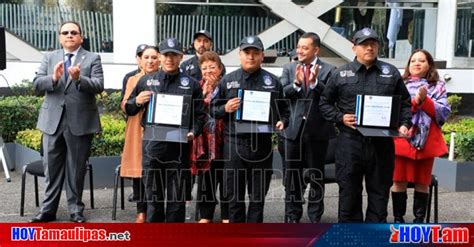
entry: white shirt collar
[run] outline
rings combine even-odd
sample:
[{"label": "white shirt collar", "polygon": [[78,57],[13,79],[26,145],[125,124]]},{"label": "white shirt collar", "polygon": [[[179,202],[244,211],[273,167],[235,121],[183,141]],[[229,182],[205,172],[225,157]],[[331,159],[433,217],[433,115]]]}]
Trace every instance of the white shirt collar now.
[{"label": "white shirt collar", "polygon": [[312,66],[313,69],[316,64],[318,60],[318,59],[317,55],[314,60],[311,62]]},{"label": "white shirt collar", "polygon": [[69,54],[73,54],[74,56],[72,57],[76,57],[78,53],[78,51],[79,51],[81,47],[80,47],[75,50],[71,52],[67,52],[67,51],[63,49],[64,53],[64,56],[69,53]]}]

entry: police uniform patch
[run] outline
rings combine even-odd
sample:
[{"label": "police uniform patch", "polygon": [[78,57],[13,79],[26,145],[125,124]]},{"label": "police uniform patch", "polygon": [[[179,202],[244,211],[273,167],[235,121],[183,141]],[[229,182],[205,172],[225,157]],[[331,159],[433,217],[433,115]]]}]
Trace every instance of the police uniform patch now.
[{"label": "police uniform patch", "polygon": [[253,37],[249,37],[248,36],[247,41],[249,44],[253,44],[255,42],[255,38]]},{"label": "police uniform patch", "polygon": [[240,88],[240,83],[237,81],[230,81],[232,82],[227,82],[227,89],[236,88]]},{"label": "police uniform patch", "polygon": [[364,28],[362,31],[363,35],[368,36],[371,34],[370,30],[368,28]]},{"label": "police uniform patch", "polygon": [[168,46],[170,47],[174,47],[175,45],[172,39],[168,39],[167,42]]},{"label": "police uniform patch", "polygon": [[382,72],[383,74],[387,74],[390,73],[390,69],[389,66],[385,65],[380,66],[382,67]]},{"label": "police uniform patch", "polygon": [[272,85],[272,80],[270,76],[268,75],[264,75],[263,78],[265,85],[269,86]]},{"label": "police uniform patch", "polygon": [[180,81],[181,85],[185,87],[187,87],[189,84],[189,79],[185,77],[182,77]]},{"label": "police uniform patch", "polygon": [[190,64],[186,66],[186,71],[193,70],[194,69],[194,65],[192,64]]},{"label": "police uniform patch", "polygon": [[160,81],[159,81],[156,79],[148,79],[146,83],[147,86],[158,86],[160,85]]}]

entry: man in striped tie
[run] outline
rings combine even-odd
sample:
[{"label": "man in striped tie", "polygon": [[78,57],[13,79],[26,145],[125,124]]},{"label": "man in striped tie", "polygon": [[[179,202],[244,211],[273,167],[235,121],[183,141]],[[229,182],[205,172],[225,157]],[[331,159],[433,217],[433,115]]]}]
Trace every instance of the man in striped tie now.
[{"label": "man in striped tie", "polygon": [[324,196],[324,162],[329,138],[335,135],[335,131],[333,125],[323,119],[319,111],[319,98],[327,81],[335,67],[322,61],[318,56],[320,49],[320,39],[317,34],[309,32],[302,35],[297,44],[298,61],[284,65],[280,80],[284,88],[285,97],[290,103],[290,124],[281,135],[280,142],[284,148],[283,152],[285,170],[284,181],[286,190],[285,209],[285,223],[298,223],[302,217],[304,200],[304,192],[308,183],[311,185],[308,197],[308,215],[310,222],[315,223],[319,222],[324,210],[323,200]]}]

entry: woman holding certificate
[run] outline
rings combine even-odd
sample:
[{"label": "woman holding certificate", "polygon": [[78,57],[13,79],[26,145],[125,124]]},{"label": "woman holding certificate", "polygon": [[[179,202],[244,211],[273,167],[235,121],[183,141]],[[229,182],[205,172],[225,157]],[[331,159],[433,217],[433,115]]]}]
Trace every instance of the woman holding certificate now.
[{"label": "woman holding certificate", "polygon": [[[127,124],[125,134],[125,138],[124,149],[122,155],[120,175],[124,177],[132,178],[133,184],[133,200],[137,202],[137,210],[136,223],[144,223],[145,221],[147,207],[144,201],[145,193],[142,178],[142,137],[143,129],[141,125],[141,120],[144,110],[142,110],[136,115],[127,117]],[[141,77],[146,74],[158,71],[160,63],[158,48],[154,46],[145,46],[141,52],[137,53],[139,60],[139,73],[129,78],[124,89],[124,97],[121,103],[121,108],[125,113],[125,105],[132,91]]]},{"label": "woman holding certificate", "polygon": [[441,132],[441,127],[447,119],[451,110],[448,104],[445,83],[439,80],[439,75],[435,67],[433,58],[429,52],[421,49],[413,52],[408,61],[403,77],[407,88],[411,96],[412,127],[409,132],[409,138],[397,138],[394,140],[395,144],[395,166],[393,179],[392,194],[394,221],[397,223],[404,223],[404,216],[406,211],[407,197],[407,183],[415,183],[413,210],[415,218],[413,223],[423,223],[426,213],[428,198],[428,189],[431,182],[431,175],[434,158],[443,155],[447,153],[447,147]]},{"label": "woman holding certificate", "polygon": [[[193,146],[191,154],[191,163],[193,175],[200,175],[198,178],[198,195],[197,199],[200,218],[199,223],[211,223],[217,202],[216,193],[218,185],[219,187],[219,194],[221,209],[221,218],[223,223],[228,223],[229,221],[227,200],[223,191],[223,163],[222,159],[223,155],[223,134],[224,124],[222,119],[215,119],[209,116],[208,120],[204,125],[202,135],[193,140]],[[200,83],[203,92],[204,104],[208,113],[210,102],[214,99],[218,92],[217,86],[219,82],[224,67],[217,53],[211,51],[207,51],[200,56],[199,63],[203,78]]]}]

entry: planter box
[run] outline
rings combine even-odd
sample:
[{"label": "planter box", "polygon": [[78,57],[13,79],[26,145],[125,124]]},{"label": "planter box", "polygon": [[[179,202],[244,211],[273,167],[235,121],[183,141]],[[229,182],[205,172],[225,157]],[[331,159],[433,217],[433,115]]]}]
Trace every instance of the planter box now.
[{"label": "planter box", "polygon": [[474,191],[474,162],[456,161],[451,161],[447,159],[440,158],[436,158],[434,163],[433,172],[438,178],[439,186],[449,189],[449,190],[458,192],[465,191]]},{"label": "planter box", "polygon": [[9,168],[21,173],[22,169],[23,166],[30,162],[38,160],[41,157],[38,151],[33,150],[24,146],[20,144],[14,143],[6,143],[6,147],[10,160],[9,159],[10,164],[8,164]]},{"label": "planter box", "polygon": [[[94,188],[113,188],[114,181],[115,169],[119,163],[120,164],[121,160],[120,156],[100,156],[98,157],[94,156],[89,158],[89,161],[92,165],[93,172],[94,178]],[[85,183],[85,188],[89,187],[88,186],[87,177]],[[126,181],[129,179],[125,180]]]},{"label": "planter box", "polygon": [[[93,172],[94,178],[94,188],[113,188],[114,180],[114,174],[116,166],[121,163],[120,156],[102,156],[100,157],[90,157],[89,161],[92,165]],[[20,144],[12,143],[6,143],[7,150],[10,160],[11,164],[8,164],[10,168],[14,168],[15,172],[17,172],[21,174],[23,166],[30,162],[38,160],[41,158],[39,152],[26,147]],[[86,174],[86,179],[84,184],[86,189],[89,189],[88,174]],[[42,181],[41,177],[40,179],[41,183]],[[128,185],[128,181],[126,184]]]}]

